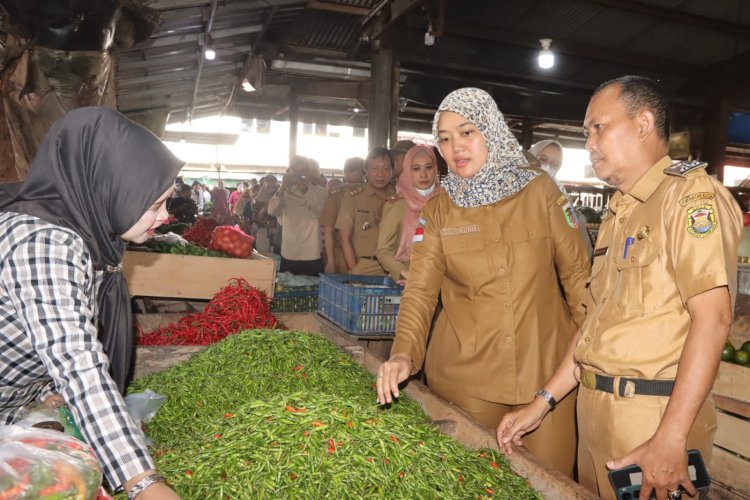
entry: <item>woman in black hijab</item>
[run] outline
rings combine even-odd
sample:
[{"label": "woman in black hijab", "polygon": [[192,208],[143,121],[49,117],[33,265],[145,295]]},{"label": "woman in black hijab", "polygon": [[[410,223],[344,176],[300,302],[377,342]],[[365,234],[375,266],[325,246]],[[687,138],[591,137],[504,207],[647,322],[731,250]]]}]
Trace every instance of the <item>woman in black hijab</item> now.
[{"label": "woman in black hijab", "polygon": [[[150,132],[109,108],[90,107],[72,110],[51,126],[23,183],[0,185],[0,424],[12,423],[26,405],[58,393],[70,408],[81,431],[98,456],[109,484],[116,489],[149,486],[158,480],[142,434],[129,417],[122,396],[131,377],[134,358],[132,318],[127,287],[121,271],[121,262],[127,241],[144,242],[167,217],[165,204],[182,163]],[[162,482],[146,490],[138,498],[177,498]]]}]

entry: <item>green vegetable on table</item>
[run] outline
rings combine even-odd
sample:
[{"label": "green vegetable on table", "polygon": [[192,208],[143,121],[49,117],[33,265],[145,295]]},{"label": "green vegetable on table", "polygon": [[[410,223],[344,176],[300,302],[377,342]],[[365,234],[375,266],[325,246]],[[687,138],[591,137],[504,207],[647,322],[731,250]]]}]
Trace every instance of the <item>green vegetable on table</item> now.
[{"label": "green vegetable on table", "polygon": [[404,396],[388,409],[376,406],[373,377],[321,335],[273,330],[253,330],[230,336],[181,365],[133,382],[132,392],[149,388],[169,397],[146,431],[156,444],[152,451],[158,468],[182,498],[409,498],[541,498],[524,479],[513,473],[503,455],[494,450],[472,451],[434,428],[417,403]]}]

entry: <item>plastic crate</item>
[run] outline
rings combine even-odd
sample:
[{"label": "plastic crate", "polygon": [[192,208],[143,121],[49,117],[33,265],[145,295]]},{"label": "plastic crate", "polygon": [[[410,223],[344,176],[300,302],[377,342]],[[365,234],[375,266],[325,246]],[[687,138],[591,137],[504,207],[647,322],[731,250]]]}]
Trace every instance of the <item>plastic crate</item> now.
[{"label": "plastic crate", "polygon": [[389,277],[381,276],[347,275],[339,274],[321,274],[318,302],[318,313],[353,335],[394,335],[396,320],[403,288],[395,284]]},{"label": "plastic crate", "polygon": [[271,306],[271,310],[275,312],[317,312],[318,304],[319,287],[314,285],[312,286],[288,287],[277,284]]}]

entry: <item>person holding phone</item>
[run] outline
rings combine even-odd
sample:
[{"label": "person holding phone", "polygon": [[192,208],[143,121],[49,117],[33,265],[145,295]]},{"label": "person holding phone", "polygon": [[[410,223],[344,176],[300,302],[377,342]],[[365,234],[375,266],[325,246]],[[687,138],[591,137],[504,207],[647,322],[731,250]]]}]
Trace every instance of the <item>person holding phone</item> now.
[{"label": "person holding phone", "polygon": [[688,473],[688,448],[698,449],[709,465],[716,418],[713,400],[709,396],[732,320],[732,308],[736,292],[736,260],[742,229],[742,213],[727,188],[707,174],[704,163],[674,163],[668,155],[669,104],[655,81],[640,76],[624,76],[603,84],[593,93],[583,122],[588,139],[586,145],[596,176],[617,188],[597,237],[591,278],[587,290],[585,320],[552,378],[540,390],[536,401],[504,417],[497,430],[499,444],[509,453],[522,442],[522,436],[536,428],[560,399],[579,386],[577,409],[579,439],[578,482],[604,498],[615,498],[607,472],[635,464],[644,472],[640,498],[679,499],[683,491],[696,495]]}]

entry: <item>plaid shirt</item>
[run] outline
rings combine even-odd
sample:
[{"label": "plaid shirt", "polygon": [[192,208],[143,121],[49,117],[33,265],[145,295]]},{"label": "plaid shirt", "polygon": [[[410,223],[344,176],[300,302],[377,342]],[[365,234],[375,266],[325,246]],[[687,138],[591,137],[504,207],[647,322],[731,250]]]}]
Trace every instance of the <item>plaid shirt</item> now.
[{"label": "plaid shirt", "polygon": [[11,424],[19,415],[23,406],[56,392],[62,395],[69,406],[82,433],[102,464],[106,479],[112,487],[117,488],[130,478],[154,467],[142,433],[129,416],[123,399],[108,373],[109,362],[97,337],[96,321],[97,313],[96,296],[103,272],[94,272],[90,256],[82,239],[73,231],[50,224],[35,217],[10,213],[0,213],[0,288],[0,424]]}]

